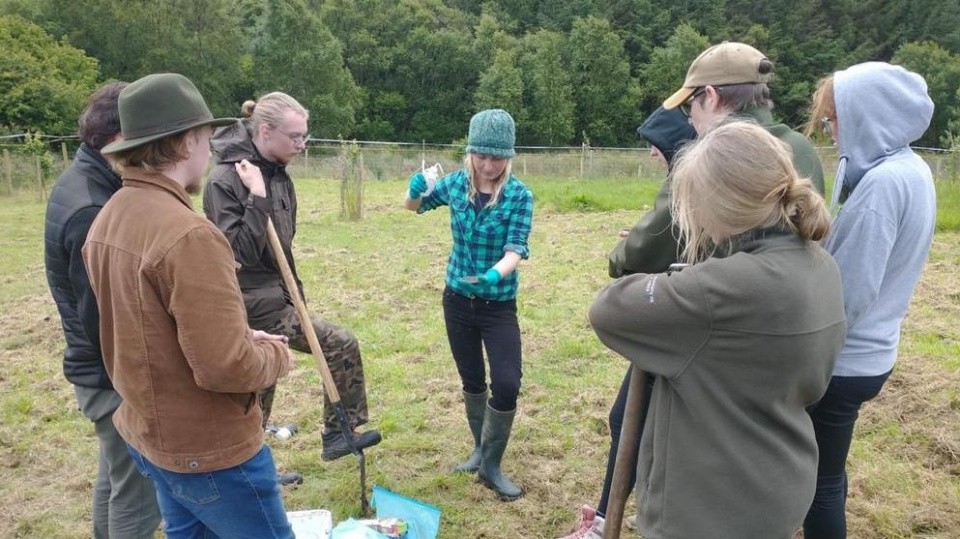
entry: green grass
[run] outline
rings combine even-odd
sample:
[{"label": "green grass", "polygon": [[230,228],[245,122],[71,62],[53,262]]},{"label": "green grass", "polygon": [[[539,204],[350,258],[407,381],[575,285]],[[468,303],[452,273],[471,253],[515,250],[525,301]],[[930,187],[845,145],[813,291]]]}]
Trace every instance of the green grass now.
[{"label": "green grass", "polygon": [[950,181],[940,181],[936,182],[937,199],[937,231],[956,231],[960,230],[960,180],[952,180]]},{"label": "green grass", "polygon": [[[448,215],[442,210],[418,216],[401,209],[403,181],[370,181],[364,187],[364,220],[340,221],[339,182],[329,180],[299,180],[300,216],[295,252],[311,312],[350,329],[362,341],[372,425],[382,430],[385,441],[367,453],[368,488],[375,483],[441,507],[441,538],[509,537],[552,538],[567,532],[581,503],[597,503],[608,443],[607,415],[627,363],[604,348],[591,331],[585,314],[595,294],[608,282],[606,256],[620,228],[631,225],[656,192],[660,180],[524,178],[535,194],[537,209],[530,241],[531,259],[521,264],[520,322],[523,335],[524,375],[514,436],[504,459],[504,470],[527,491],[519,501],[503,504],[470,477],[448,472],[469,451],[469,436],[462,412],[458,380],[445,337],[440,302],[444,265],[450,244]],[[6,208],[0,216],[0,352],[0,508],[0,538],[89,537],[89,502],[96,465],[96,441],[89,423],[76,410],[73,394],[61,371],[61,328],[44,280],[42,258],[43,205],[27,196],[2,199]],[[960,339],[959,233],[941,232],[906,323],[898,368],[879,398],[865,406],[851,456],[850,536],[859,538],[960,537],[960,433],[957,416],[960,375],[956,344]],[[321,383],[311,356],[299,355],[297,368],[280,384],[274,413],[277,423],[297,422],[301,431],[288,441],[269,440],[280,469],[304,472],[306,483],[283,492],[287,509],[328,508],[339,521],[359,510],[358,466],[352,456],[328,463],[320,460]],[[957,183],[939,182],[940,204],[957,194]],[[959,210],[941,207],[941,218]]]}]

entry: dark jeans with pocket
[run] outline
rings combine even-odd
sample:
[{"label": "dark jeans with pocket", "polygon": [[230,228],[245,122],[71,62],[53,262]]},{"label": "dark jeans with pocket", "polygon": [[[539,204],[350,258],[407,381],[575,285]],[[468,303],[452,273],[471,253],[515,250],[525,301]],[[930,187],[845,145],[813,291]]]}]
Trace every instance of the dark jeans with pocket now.
[{"label": "dark jeans with pocket", "polygon": [[819,458],[816,494],[803,526],[805,539],[842,539],[846,537],[845,505],[847,492],[846,461],[851,443],[855,425],[861,405],[877,396],[890,373],[865,377],[832,377],[827,390],[822,399],[807,409],[813,423],[819,450]]},{"label": "dark jeans with pocket", "polygon": [[497,301],[466,297],[447,287],[443,292],[443,312],[449,344],[462,382],[463,391],[473,394],[483,393],[487,390],[484,349],[490,366],[490,381],[491,398],[488,404],[496,410],[504,412],[515,410],[519,392],[522,374],[521,341],[515,300]]}]

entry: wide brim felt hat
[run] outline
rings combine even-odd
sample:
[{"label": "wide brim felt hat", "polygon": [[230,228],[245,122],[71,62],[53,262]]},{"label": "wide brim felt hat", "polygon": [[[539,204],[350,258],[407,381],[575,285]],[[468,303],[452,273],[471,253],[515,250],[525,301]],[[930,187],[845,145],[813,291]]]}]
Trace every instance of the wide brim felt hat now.
[{"label": "wide brim felt hat", "polygon": [[107,154],[133,149],[153,141],[206,125],[214,127],[229,125],[236,122],[237,118],[214,118],[200,93],[192,82],[184,76],[176,73],[162,73],[148,75],[126,86],[121,92],[118,99],[118,105],[121,128],[121,138],[103,148],[100,152]]},{"label": "wide brim felt hat", "polygon": [[770,79],[770,71],[761,72],[761,61],[768,60],[763,53],[749,45],[737,42],[724,42],[706,49],[690,64],[683,86],[663,102],[662,107],[666,109],[673,109],[686,102],[697,89],[706,86],[719,86],[733,84],[756,83],[767,83]]}]

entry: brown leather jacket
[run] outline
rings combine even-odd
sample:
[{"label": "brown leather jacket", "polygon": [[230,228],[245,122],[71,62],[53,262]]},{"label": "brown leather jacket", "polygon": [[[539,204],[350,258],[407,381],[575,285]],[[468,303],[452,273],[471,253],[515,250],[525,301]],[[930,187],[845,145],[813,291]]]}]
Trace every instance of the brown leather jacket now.
[{"label": "brown leather jacket", "polygon": [[261,415],[255,392],[275,383],[287,360],[287,352],[281,343],[251,341],[237,281],[233,254],[221,231],[193,209],[190,198],[181,185],[162,175],[136,169],[124,172],[122,188],[106,204],[91,227],[82,253],[101,314],[100,336],[107,372],[124,401],[113,417],[120,435],[155,465],[181,473],[210,471],[235,466],[251,458],[262,446]]}]

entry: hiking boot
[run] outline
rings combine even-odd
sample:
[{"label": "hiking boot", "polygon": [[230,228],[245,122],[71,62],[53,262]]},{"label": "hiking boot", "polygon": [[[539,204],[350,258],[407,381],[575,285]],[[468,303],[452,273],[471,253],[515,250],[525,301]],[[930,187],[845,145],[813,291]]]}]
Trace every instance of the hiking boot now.
[{"label": "hiking boot", "polygon": [[580,513],[577,525],[571,533],[558,539],[601,539],[603,530],[603,525],[604,519],[596,514],[596,510],[584,504],[580,509]]},{"label": "hiking boot", "polygon": [[[347,443],[346,439],[340,431],[332,431],[321,434],[322,446],[321,460],[328,461],[332,461],[351,453],[351,450]],[[377,445],[382,439],[381,434],[376,430],[371,430],[360,433],[354,432],[352,433],[354,445],[360,450],[372,446]]]},{"label": "hiking boot", "polygon": [[279,473],[277,477],[279,484],[283,486],[294,485],[299,485],[303,483],[304,479],[302,475],[298,472],[287,472],[285,473]]}]

